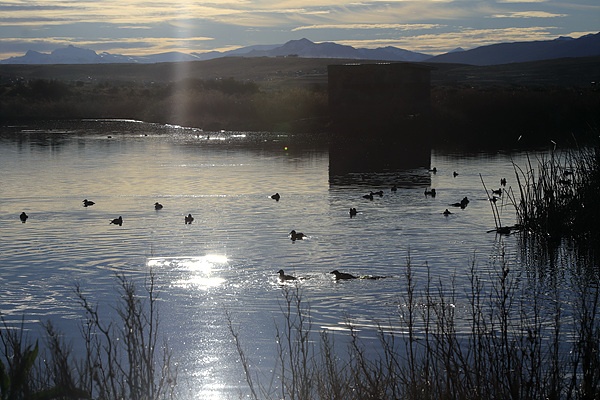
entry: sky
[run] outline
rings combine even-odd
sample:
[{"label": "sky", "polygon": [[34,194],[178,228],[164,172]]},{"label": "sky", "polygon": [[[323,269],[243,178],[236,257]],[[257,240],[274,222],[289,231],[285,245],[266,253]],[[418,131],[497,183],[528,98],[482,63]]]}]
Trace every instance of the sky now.
[{"label": "sky", "polygon": [[534,0],[359,0],[352,1],[330,0],[214,0],[207,2],[188,0],[9,0],[0,2],[0,59],[22,55],[30,49],[45,53],[69,45],[115,54],[142,55],[174,51],[203,53],[211,50],[224,51],[252,45],[283,44],[290,40],[306,38],[316,43],[331,42],[365,48],[392,46],[408,50],[434,55],[447,52],[459,47],[466,49],[502,42],[549,40],[562,36],[578,37],[600,31],[600,0],[572,0],[568,1]]}]

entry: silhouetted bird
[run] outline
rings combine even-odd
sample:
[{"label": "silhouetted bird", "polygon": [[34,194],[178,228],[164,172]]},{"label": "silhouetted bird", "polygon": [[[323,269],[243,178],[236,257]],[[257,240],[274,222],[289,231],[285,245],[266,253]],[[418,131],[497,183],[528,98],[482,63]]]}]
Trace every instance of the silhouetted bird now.
[{"label": "silhouetted bird", "polygon": [[396,192],[397,190],[397,186],[395,185],[393,185],[391,189],[392,192]]},{"label": "silhouetted bird", "polygon": [[378,196],[382,197],[384,193],[383,190],[382,190],[375,192],[371,192],[371,195],[380,195]]},{"label": "silhouetted bird", "polygon": [[469,202],[470,202],[467,197],[464,197],[460,202],[449,204],[454,207],[459,207],[462,209],[466,208]]},{"label": "silhouetted bird", "polygon": [[290,237],[292,241],[299,240],[303,240],[304,236],[305,237],[307,236],[301,232],[297,232],[294,230],[293,229],[290,233]]},{"label": "silhouetted bird", "polygon": [[357,279],[357,277],[352,275],[348,273],[344,273],[337,271],[339,270],[334,270],[330,273],[335,275],[335,279],[338,280]]},{"label": "silhouetted bird", "polygon": [[189,215],[185,216],[184,221],[185,219],[185,224],[192,224],[192,223],[194,220],[193,216],[191,214],[187,214]]},{"label": "silhouetted bird", "polygon": [[271,196],[271,198],[277,201],[281,200],[280,199],[280,197],[279,193],[275,193],[275,194]]},{"label": "silhouetted bird", "polygon": [[121,216],[118,216],[120,217],[114,219],[110,221],[110,224],[114,224],[117,225],[122,226],[123,220]]},{"label": "silhouetted bird", "polygon": [[349,212],[350,218],[351,218],[357,215],[357,212],[356,208],[350,208]]},{"label": "silhouetted bird", "polygon": [[501,196],[502,194],[502,188],[497,189],[499,190],[492,190],[492,192],[493,194]]},{"label": "silhouetted bird", "polygon": [[87,199],[84,199],[83,202],[83,206],[86,207],[91,206],[95,204],[96,203]]},{"label": "silhouetted bird", "polygon": [[157,202],[155,202],[154,205],[155,210],[161,210],[163,207],[163,205]]},{"label": "silhouetted bird", "polygon": [[434,167],[428,171],[431,172],[435,174],[436,172],[437,174],[437,169],[438,168]]},{"label": "silhouetted bird", "polygon": [[447,208],[443,213],[443,215],[447,216],[452,214]]},{"label": "silhouetted bird", "polygon": [[429,196],[434,197],[436,196],[436,189],[432,188],[432,189],[428,191],[429,190],[425,190],[424,192],[425,196]]},{"label": "silhouetted bird", "polygon": [[453,177],[455,177],[459,175],[455,170],[453,173]]},{"label": "silhouetted bird", "polygon": [[371,193],[361,196],[366,199],[373,200],[373,194],[371,191]]},{"label": "silhouetted bird", "polygon": [[297,278],[293,276],[289,275],[287,275],[283,272],[285,271],[281,269],[278,271],[279,277],[279,279],[283,281],[292,280],[297,280]]},{"label": "silhouetted bird", "polygon": [[506,186],[507,181],[506,180],[505,178],[501,178],[500,182],[501,186]]},{"label": "silhouetted bird", "polygon": [[23,211],[20,215],[20,219],[22,223],[25,223],[28,218],[28,215],[24,212]]}]

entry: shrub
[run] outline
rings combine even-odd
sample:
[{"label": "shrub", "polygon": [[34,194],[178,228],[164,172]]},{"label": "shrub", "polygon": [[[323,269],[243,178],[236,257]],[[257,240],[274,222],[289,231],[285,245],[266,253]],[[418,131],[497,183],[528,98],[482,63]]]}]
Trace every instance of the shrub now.
[{"label": "shrub", "polygon": [[134,284],[122,276],[118,277],[120,285],[120,301],[116,309],[118,320],[105,322],[99,313],[98,308],[90,303],[79,286],[75,290],[86,317],[81,326],[83,355],[76,357],[73,353],[71,345],[66,343],[62,334],[55,329],[51,322],[45,324],[47,347],[40,352],[37,340],[33,346],[23,334],[24,329],[12,330],[5,323],[0,332],[0,339],[3,345],[0,354],[0,399],[112,399],[153,400],[174,398],[177,373],[171,362],[172,354],[166,342],[159,342],[159,323],[154,278],[151,274],[145,286],[146,296],[140,297]]}]

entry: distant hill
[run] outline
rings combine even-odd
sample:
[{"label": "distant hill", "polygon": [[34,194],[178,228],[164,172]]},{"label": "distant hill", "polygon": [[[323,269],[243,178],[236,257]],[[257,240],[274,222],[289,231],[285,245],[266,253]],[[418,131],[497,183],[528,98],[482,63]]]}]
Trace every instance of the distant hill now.
[{"label": "distant hill", "polygon": [[116,63],[145,64],[186,61],[204,61],[228,57],[318,58],[402,62],[417,62],[463,64],[482,66],[548,60],[564,58],[600,56],[600,33],[583,36],[579,38],[561,37],[553,40],[506,43],[484,46],[469,50],[464,50],[460,47],[445,54],[434,56],[389,46],[375,49],[356,48],[331,42],[315,43],[307,39],[293,40],[281,45],[256,45],[225,52],[185,53],[173,52],[142,56],[128,56],[103,52],[99,54],[92,50],[80,48],[71,45],[64,48],[57,49],[50,53],[42,53],[30,50],[25,55],[0,61],[0,64],[112,64]]},{"label": "distant hill", "polygon": [[30,50],[23,56],[1,60],[0,64],[96,64],[119,63],[134,63],[143,64],[185,61],[203,61],[217,58],[234,56],[249,57],[293,57],[316,58],[336,58],[374,60],[415,62],[427,60],[432,56],[392,47],[373,49],[357,49],[352,47],[329,42],[325,43],[314,43],[307,39],[291,40],[283,45],[264,45],[252,46],[225,52],[212,52],[187,54],[179,52],[174,52],[143,56],[129,56],[106,53],[98,54],[92,50],[80,48],[70,45],[64,48],[57,49],[50,53],[42,53]]},{"label": "distant hill", "polygon": [[455,51],[433,57],[426,62],[447,63],[457,63],[484,66],[545,60],[576,57],[591,57],[600,55],[600,33],[582,36],[576,39],[565,37],[561,37],[554,40],[525,42],[503,43],[479,47],[474,49],[463,51]]}]

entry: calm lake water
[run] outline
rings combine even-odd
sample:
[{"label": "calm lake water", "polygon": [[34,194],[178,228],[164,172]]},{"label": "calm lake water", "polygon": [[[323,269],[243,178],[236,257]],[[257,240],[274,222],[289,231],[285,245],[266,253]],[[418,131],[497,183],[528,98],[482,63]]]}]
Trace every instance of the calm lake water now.
[{"label": "calm lake water", "polygon": [[[482,271],[497,264],[500,249],[505,249],[510,262],[516,260],[516,237],[486,232],[496,226],[479,173],[489,188],[498,189],[501,177],[514,185],[513,162],[524,162],[524,153],[496,153],[456,154],[432,150],[431,164],[389,173],[354,173],[341,178],[330,177],[327,145],[284,135],[243,132],[211,132],[130,121],[81,121],[0,128],[0,313],[9,325],[19,325],[22,319],[33,337],[40,329],[40,322],[51,320],[75,341],[83,312],[74,297],[75,284],[110,315],[118,287],[117,272],[140,283],[154,270],[160,295],[161,329],[173,348],[178,365],[182,397],[192,399],[234,399],[247,391],[239,358],[227,326],[226,312],[230,313],[254,372],[268,380],[277,355],[275,326],[283,324],[283,292],[277,278],[277,270],[307,278],[298,284],[310,309],[313,331],[327,329],[344,337],[348,323],[352,323],[367,342],[374,337],[376,323],[399,324],[397,316],[404,285],[403,275],[409,255],[417,281],[425,282],[428,268],[434,281],[450,282],[453,276],[457,287],[467,286],[473,261]],[[335,269],[357,275],[378,275],[387,279],[334,282],[330,272]],[[513,210],[500,207],[504,225],[514,224]],[[306,233],[307,240],[292,242],[288,236],[292,229]],[[466,196],[471,200],[465,210],[448,206]],[[381,189],[385,193],[369,201],[361,196]],[[460,296],[455,305],[459,312],[469,306]],[[122,215],[123,226],[110,225],[108,221]],[[434,187],[437,197],[425,197],[424,190]],[[190,213],[196,218],[192,224],[184,224],[184,216]],[[94,200],[95,206],[82,207],[82,199]],[[349,207],[358,209],[358,216],[349,218]],[[19,221],[21,211],[30,215],[26,223]],[[154,202],[161,202],[165,208],[156,212]],[[278,202],[270,198],[276,191],[282,196]],[[448,217],[441,214],[447,207],[454,213]],[[396,183],[398,191],[389,190]]]}]

